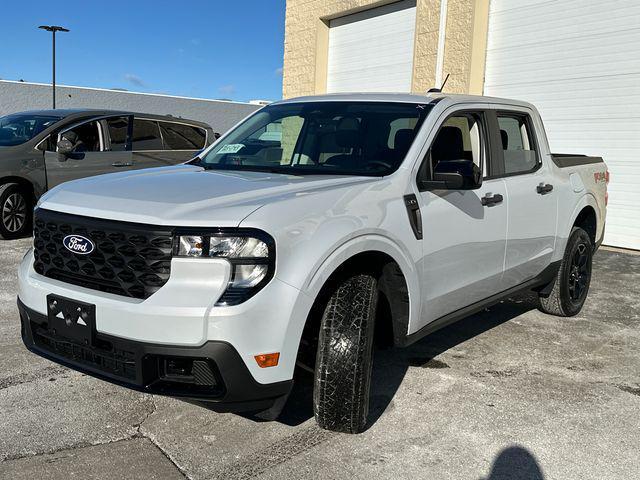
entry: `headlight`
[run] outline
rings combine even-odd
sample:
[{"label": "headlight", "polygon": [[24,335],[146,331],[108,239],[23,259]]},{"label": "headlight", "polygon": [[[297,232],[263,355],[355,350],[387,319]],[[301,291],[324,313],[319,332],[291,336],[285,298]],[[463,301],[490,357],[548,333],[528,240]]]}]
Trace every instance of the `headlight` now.
[{"label": "headlight", "polygon": [[273,275],[275,266],[275,244],[272,237],[262,231],[254,229],[218,229],[214,233],[202,232],[195,234],[188,232],[180,232],[175,236],[173,251],[175,257],[208,258],[225,258],[231,265],[231,277],[226,290],[218,301],[216,305],[235,305],[241,303],[251,297],[267,284]]}]

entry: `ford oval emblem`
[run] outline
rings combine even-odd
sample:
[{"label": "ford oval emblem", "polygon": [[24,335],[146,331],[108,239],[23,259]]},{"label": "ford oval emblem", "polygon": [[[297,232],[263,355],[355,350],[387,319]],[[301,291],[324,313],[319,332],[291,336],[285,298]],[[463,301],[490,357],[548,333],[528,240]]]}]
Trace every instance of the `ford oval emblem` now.
[{"label": "ford oval emblem", "polygon": [[63,240],[63,244],[67,250],[77,254],[86,255],[91,253],[95,249],[93,242],[89,239],[83,236],[79,235],[67,235]]}]

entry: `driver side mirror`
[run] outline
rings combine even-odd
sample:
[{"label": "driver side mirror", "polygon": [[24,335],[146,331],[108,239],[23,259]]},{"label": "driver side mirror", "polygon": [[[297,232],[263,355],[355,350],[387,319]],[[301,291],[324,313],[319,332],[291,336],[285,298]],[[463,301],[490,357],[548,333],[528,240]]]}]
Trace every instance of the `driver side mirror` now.
[{"label": "driver side mirror", "polygon": [[57,143],[58,161],[62,162],[66,161],[70,153],[72,153],[74,149],[74,144],[66,137],[62,136],[60,140]]},{"label": "driver side mirror", "polygon": [[419,183],[420,190],[434,190],[438,189],[461,190],[470,190],[479,188],[482,183],[482,177],[480,169],[473,161],[465,159],[441,161],[436,164],[433,174],[433,180],[421,180]]}]

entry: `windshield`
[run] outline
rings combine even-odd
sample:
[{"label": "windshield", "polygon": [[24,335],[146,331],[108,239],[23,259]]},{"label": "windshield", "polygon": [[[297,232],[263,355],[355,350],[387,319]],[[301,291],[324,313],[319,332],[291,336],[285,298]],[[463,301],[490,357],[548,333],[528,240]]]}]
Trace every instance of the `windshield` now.
[{"label": "windshield", "polygon": [[13,146],[22,144],[30,140],[49,126],[60,120],[60,117],[41,115],[17,114],[0,117],[0,146]]},{"label": "windshield", "polygon": [[196,163],[209,169],[253,170],[289,174],[328,174],[382,176],[390,174],[400,166],[424,119],[433,106],[426,104],[368,102],[311,102],[267,106],[241,124]]}]

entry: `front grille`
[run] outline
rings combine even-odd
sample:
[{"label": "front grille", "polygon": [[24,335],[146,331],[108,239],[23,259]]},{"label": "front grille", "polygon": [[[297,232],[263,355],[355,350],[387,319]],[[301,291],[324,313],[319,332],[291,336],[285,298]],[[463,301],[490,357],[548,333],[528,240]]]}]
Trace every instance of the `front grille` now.
[{"label": "front grille", "polygon": [[[168,281],[170,274],[173,233],[171,228],[100,219],[66,214],[40,209],[36,209],[34,221],[34,268],[36,272],[47,277],[91,289],[141,299],[146,299],[159,289]],[[69,235],[80,235],[90,239],[95,247],[91,253],[84,255],[71,252],[64,246],[63,239]]]}]

